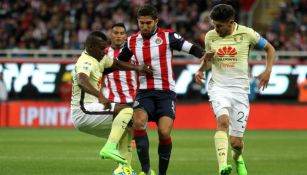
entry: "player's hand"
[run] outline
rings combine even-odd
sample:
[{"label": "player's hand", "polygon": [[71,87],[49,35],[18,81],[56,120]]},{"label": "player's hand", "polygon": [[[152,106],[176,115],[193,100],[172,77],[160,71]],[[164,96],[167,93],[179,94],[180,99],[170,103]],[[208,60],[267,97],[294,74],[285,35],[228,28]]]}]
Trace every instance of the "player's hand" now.
[{"label": "player's hand", "polygon": [[258,88],[264,90],[266,88],[267,88],[268,83],[270,78],[271,71],[266,71],[264,72],[257,77],[259,81]]},{"label": "player's hand", "polygon": [[137,72],[144,73],[152,75],[153,73],[153,69],[151,65],[147,65],[146,64],[142,65],[139,65],[137,69],[139,71]]},{"label": "player's hand", "polygon": [[104,105],[104,109],[106,110],[111,109],[111,102],[101,93],[100,92],[98,99],[99,102]]},{"label": "player's hand", "polygon": [[215,53],[215,50],[211,50],[207,52],[201,57],[200,61],[201,59],[201,63],[203,61],[211,61]]},{"label": "player's hand", "polygon": [[198,70],[195,74],[194,77],[196,83],[200,85],[203,85],[205,81],[204,73],[203,72]]}]

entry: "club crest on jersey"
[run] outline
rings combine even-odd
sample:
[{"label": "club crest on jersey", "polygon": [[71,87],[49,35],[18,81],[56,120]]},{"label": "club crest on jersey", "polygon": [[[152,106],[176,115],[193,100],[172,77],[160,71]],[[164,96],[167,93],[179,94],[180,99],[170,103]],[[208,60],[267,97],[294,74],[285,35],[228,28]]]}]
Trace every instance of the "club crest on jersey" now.
[{"label": "club crest on jersey", "polygon": [[163,41],[162,40],[160,37],[157,37],[155,41],[155,42],[157,45],[161,45]]},{"label": "club crest on jersey", "polygon": [[238,43],[242,42],[243,38],[243,35],[236,35],[234,36],[234,40],[237,44]]}]

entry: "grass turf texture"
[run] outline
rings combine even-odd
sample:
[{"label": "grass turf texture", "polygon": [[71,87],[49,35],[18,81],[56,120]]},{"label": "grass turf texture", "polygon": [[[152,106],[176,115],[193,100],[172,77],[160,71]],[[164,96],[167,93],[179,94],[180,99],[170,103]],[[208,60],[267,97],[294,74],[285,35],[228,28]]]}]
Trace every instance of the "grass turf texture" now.
[{"label": "grass turf texture", "polygon": [[[117,165],[112,160],[100,160],[98,154],[106,140],[82,133],[74,129],[16,129],[0,128],[0,175],[111,175]],[[245,140],[246,150],[244,156],[250,175],[306,175],[307,149],[307,131],[248,131],[245,135]],[[173,150],[168,173],[170,175],[217,174],[217,166],[213,140],[214,131],[198,130],[174,130],[172,134],[173,142]],[[150,144],[150,151],[152,168],[157,172],[158,163],[157,150],[157,135],[155,130],[149,130]],[[134,149],[133,167],[138,174],[140,168],[137,159],[136,151]],[[229,151],[229,161],[231,155]],[[236,174],[235,171],[231,174]]]}]

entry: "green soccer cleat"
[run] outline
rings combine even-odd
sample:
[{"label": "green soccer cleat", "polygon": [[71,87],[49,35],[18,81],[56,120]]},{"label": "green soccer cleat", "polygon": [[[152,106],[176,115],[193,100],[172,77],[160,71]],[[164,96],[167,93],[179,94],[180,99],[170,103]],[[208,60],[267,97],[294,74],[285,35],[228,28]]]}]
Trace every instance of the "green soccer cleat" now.
[{"label": "green soccer cleat", "polygon": [[123,164],[127,164],[129,162],[123,157],[122,157],[116,148],[116,144],[107,144],[101,149],[100,153],[100,157],[103,159],[111,159],[119,163]]},{"label": "green soccer cleat", "polygon": [[151,169],[149,174],[147,174],[144,172],[143,171],[138,174],[141,175],[155,175],[155,172]]},{"label": "green soccer cleat", "polygon": [[247,169],[243,159],[236,161],[236,166],[237,174],[240,175],[247,175],[248,173],[247,174]]},{"label": "green soccer cleat", "polygon": [[220,175],[230,175],[232,170],[232,166],[230,165],[226,165],[223,167],[222,168],[220,171]]}]

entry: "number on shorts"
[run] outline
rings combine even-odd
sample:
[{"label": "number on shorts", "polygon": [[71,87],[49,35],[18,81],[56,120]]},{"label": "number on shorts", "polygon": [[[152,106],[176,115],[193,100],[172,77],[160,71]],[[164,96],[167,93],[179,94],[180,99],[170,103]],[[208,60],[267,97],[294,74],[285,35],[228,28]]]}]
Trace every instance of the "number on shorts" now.
[{"label": "number on shorts", "polygon": [[249,118],[243,114],[245,113],[241,111],[237,113],[239,114],[238,115],[239,119],[238,117],[237,121],[243,123],[244,121],[247,122],[247,118]]}]

